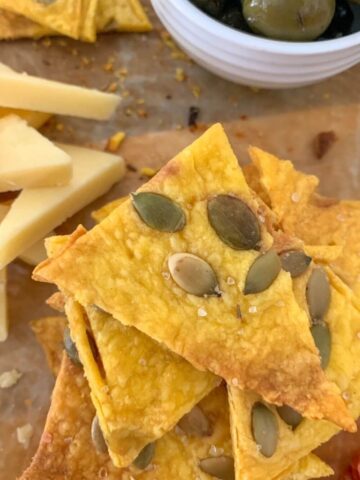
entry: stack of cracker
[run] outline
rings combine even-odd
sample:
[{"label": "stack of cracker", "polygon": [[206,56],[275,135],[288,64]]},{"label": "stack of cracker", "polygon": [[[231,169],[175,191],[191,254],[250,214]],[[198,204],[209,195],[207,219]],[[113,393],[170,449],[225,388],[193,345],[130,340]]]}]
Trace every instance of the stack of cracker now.
[{"label": "stack of cracker", "polygon": [[[79,226],[71,236],[53,237],[46,241],[48,259],[34,270],[34,279],[56,284],[60,291],[50,301],[56,308],[65,310],[66,318],[41,319],[34,326],[57,376],[52,402],[39,449],[22,479],[90,478],[163,480],[173,478],[196,480],[312,479],[330,475],[332,470],[312,452],[342,429],[354,433],[360,410],[360,305],[355,293],[359,287],[356,225],[360,217],[359,202],[330,202],[316,195],[317,178],[297,172],[290,162],[282,161],[258,149],[249,148],[253,164],[242,171],[221,126],[217,124],[160,170],[151,180],[132,195],[95,214],[102,221],[89,232]],[[65,328],[65,352],[61,355],[57,340]]]}]

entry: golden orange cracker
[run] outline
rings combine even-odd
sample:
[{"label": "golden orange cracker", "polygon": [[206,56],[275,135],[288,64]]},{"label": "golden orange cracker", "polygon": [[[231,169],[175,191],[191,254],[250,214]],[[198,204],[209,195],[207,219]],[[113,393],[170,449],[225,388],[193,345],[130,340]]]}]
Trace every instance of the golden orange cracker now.
[{"label": "golden orange cracker", "polygon": [[46,301],[47,304],[53,309],[62,313],[65,311],[65,307],[66,299],[64,295],[60,292],[55,292],[54,294],[49,297]]},{"label": "golden orange cracker", "polygon": [[152,26],[139,0],[99,0],[97,16],[97,30],[103,32],[109,31],[132,32],[144,32],[152,30]]},{"label": "golden orange cracker", "polygon": [[[277,414],[275,408],[271,407],[276,416],[279,430],[279,441],[275,452],[270,458],[266,458],[258,449],[251,432],[251,412],[253,404],[262,400],[255,394],[241,392],[229,386],[229,392],[232,432],[234,448],[235,461],[237,465],[237,478],[247,480],[273,479],[300,459],[328,440],[340,430],[328,421],[317,421],[304,419],[294,431],[286,425]],[[326,369],[326,376],[338,385],[355,419],[360,415],[360,365],[356,360],[360,355],[360,340],[358,334],[360,330],[360,313],[359,304],[350,288],[345,285],[330,269],[326,268],[331,288],[331,300],[330,307],[324,319],[331,332],[331,351],[330,362]],[[295,293],[300,305],[306,308],[306,287],[312,268],[294,280]],[[349,392],[355,388],[359,389],[355,395]]]},{"label": "golden orange cracker", "polygon": [[258,180],[269,199],[269,205],[277,216],[279,223],[284,230],[298,236],[308,245],[338,245],[343,247],[343,254],[332,263],[332,268],[344,281],[354,289],[355,293],[360,294],[360,232],[359,228],[360,218],[360,202],[347,200],[340,201],[325,198],[315,194],[319,182],[317,178],[297,171],[290,162],[281,160],[257,148],[250,148],[250,155],[257,170]]},{"label": "golden orange cracker", "polygon": [[[95,412],[90,399],[90,394],[81,369],[73,365],[68,358],[63,356],[61,371],[53,395],[53,400],[39,448],[30,466],[20,480],[58,480],[62,478],[91,480],[95,478],[115,480],[135,478],[141,480],[167,480],[171,478],[183,478],[187,480],[205,480],[209,477],[198,468],[199,460],[215,454],[219,455],[226,454],[231,456],[232,452],[229,428],[229,418],[226,394],[223,387],[219,387],[200,403],[200,407],[205,415],[211,420],[212,434],[208,437],[197,438],[185,435],[178,430],[168,434],[157,442],[154,461],[150,470],[142,473],[132,467],[131,472],[115,469],[107,455],[97,454],[91,441],[90,426]],[[305,480],[329,475],[331,471],[328,466],[312,454],[298,462],[277,478],[277,480]],[[51,332],[54,326],[53,322],[43,319],[42,328],[44,335],[38,338],[44,349],[56,352],[55,358],[59,359],[56,369],[60,368],[60,357],[62,349]]]},{"label": "golden orange cracker", "polygon": [[82,0],[81,19],[81,23],[80,27],[79,38],[84,41],[92,42],[96,42],[96,24],[98,11],[98,7],[100,0]]},{"label": "golden orange cracker", "polygon": [[57,316],[59,317],[47,317],[41,318],[32,322],[31,327],[35,334],[38,341],[43,347],[47,360],[49,366],[54,375],[58,374],[60,366],[63,348],[63,335],[66,324],[66,318]]},{"label": "golden orange cracker", "polygon": [[[207,198],[220,193],[237,195],[256,213],[259,207],[258,199],[248,186],[221,126],[217,124],[171,161],[140,190],[163,194],[177,201],[185,213],[187,221],[184,230],[177,233],[161,233],[146,226],[135,211],[130,200],[126,201],[99,225],[76,240],[58,256],[43,263],[35,269],[34,278],[55,283],[63,290],[71,294],[83,305],[97,305],[126,325],[135,327],[185,358],[197,368],[209,369],[237,387],[256,391],[270,403],[291,405],[309,418],[329,418],[346,429],[354,430],[354,423],[347,411],[336,386],[328,381],[321,369],[318,354],[310,333],[307,315],[297,304],[292,288],[292,279],[282,270],[270,288],[256,295],[243,295],[243,289],[249,267],[259,255],[254,251],[236,251],[224,244],[210,226],[207,216]],[[179,251],[193,253],[208,261],[216,272],[222,296],[203,298],[193,296],[178,288],[166,272],[168,255]],[[272,246],[273,238],[262,224],[262,247],[265,251]],[[243,313],[242,323],[237,316],[237,304]],[[227,282],[229,277],[234,279],[234,285]]]},{"label": "golden orange cracker", "polygon": [[52,2],[40,2],[36,0],[0,0],[0,8],[23,16],[44,27],[74,38],[79,38],[82,19],[82,0],[56,0]]},{"label": "golden orange cracker", "polygon": [[[96,408],[100,424],[109,448],[110,455],[115,465],[121,467],[129,465],[146,445],[160,437],[173,428],[177,421],[205,396],[218,385],[220,380],[211,374],[198,371],[180,357],[176,356],[133,328],[125,327],[109,315],[95,307],[88,307],[85,313],[81,306],[69,298],[66,304],[66,312],[69,322],[72,337],[76,344],[90,386],[92,401]],[[101,358],[101,366],[94,355],[89,333],[97,347],[96,354]]]},{"label": "golden orange cracker", "polygon": [[5,40],[9,40],[21,38],[39,38],[46,35],[52,34],[54,32],[52,30],[41,25],[23,16],[4,9],[0,9],[0,39]]}]

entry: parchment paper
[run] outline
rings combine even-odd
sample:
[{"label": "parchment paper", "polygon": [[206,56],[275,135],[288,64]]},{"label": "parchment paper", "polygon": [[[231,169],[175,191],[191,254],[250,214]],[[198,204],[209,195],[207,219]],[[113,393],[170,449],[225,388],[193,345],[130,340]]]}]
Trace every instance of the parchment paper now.
[{"label": "parchment paper", "polygon": [[[250,143],[265,148],[283,157],[292,159],[299,168],[320,175],[322,192],[331,196],[360,198],[360,68],[356,67],[342,75],[321,84],[299,90],[278,92],[256,91],[220,80],[197,66],[186,61],[172,58],[172,52],[161,39],[157,29],[151,35],[110,35],[102,37],[95,46],[54,39],[51,43],[24,41],[2,44],[0,50],[0,60],[19,70],[72,83],[104,88],[120,77],[119,89],[124,101],[112,121],[103,124],[75,119],[53,119],[44,131],[50,138],[80,144],[104,145],[109,135],[119,130],[125,130],[130,136],[120,149],[128,164],[138,169],[144,166],[158,168],[197,136],[206,127],[201,124],[195,133],[178,127],[186,125],[189,105],[200,106],[199,122],[227,121],[226,127],[241,164],[247,162],[246,148]],[[50,286],[30,281],[31,268],[19,261],[9,266],[9,313],[11,325],[9,340],[0,346],[0,373],[15,367],[24,374],[17,385],[7,390],[0,390],[0,480],[14,480],[28,464],[37,446],[48,407],[53,381],[40,348],[37,344],[29,327],[29,321],[44,315],[55,315],[43,302],[55,290]],[[114,198],[127,194],[143,182],[138,171],[129,170],[125,178],[106,195],[60,227],[57,233],[68,233],[80,222],[89,227],[93,224],[89,215],[91,210]],[[360,435],[341,434],[321,450],[322,456],[340,472],[356,450],[360,450]],[[336,133],[338,140],[322,160],[316,160],[312,147],[314,138],[319,132],[331,130]],[[16,439],[16,427],[30,422],[35,429],[29,448],[19,445]],[[175,80],[175,68],[183,68],[188,76],[187,80],[180,83]],[[102,66],[110,59],[114,61],[114,72],[106,72]],[[201,87],[200,98],[193,96],[194,86]],[[118,73],[119,68],[127,68],[128,75]],[[92,60],[89,66],[84,58]],[[155,20],[156,28],[161,28]]]}]

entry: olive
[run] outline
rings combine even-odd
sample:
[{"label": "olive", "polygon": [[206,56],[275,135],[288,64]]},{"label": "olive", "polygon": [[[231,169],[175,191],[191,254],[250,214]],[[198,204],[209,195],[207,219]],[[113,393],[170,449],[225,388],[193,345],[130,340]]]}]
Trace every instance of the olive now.
[{"label": "olive", "polygon": [[237,6],[233,5],[227,6],[219,19],[221,22],[233,28],[248,32],[251,31],[248,26],[244,18],[240,5],[238,4]]},{"label": "olive", "polygon": [[217,18],[219,18],[221,15],[223,11],[225,6],[226,0],[191,0],[193,4],[194,4],[203,11],[208,14]]},{"label": "olive", "polygon": [[354,20],[354,14],[350,6],[346,0],[337,0],[336,3],[335,14],[332,21],[327,29],[324,33],[322,38],[326,39],[337,38],[344,36],[350,33]]},{"label": "olive", "polygon": [[275,39],[293,41],[310,41],[315,39],[321,35],[327,28],[330,24],[335,12],[335,0],[243,0],[243,11],[244,17],[252,30],[256,33],[262,34],[268,37]]}]

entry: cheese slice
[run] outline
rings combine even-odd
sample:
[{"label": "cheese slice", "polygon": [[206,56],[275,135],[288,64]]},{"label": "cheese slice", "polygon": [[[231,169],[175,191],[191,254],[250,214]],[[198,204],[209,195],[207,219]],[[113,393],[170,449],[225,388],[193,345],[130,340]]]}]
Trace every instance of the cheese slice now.
[{"label": "cheese slice", "polygon": [[11,115],[0,120],[0,192],[13,191],[20,190],[26,188],[59,186],[68,184],[72,175],[72,166],[71,157],[30,126],[23,120],[15,115]]},{"label": "cheese slice", "polygon": [[103,194],[116,182],[122,177],[125,171],[124,161],[121,157],[89,149],[67,145],[59,145],[73,160],[73,176],[70,184],[64,187],[28,189],[22,191],[18,197],[14,200],[8,213],[0,225],[0,268],[2,268],[46,235],[50,231],[99,196]]},{"label": "cheese slice", "polygon": [[[20,109],[15,109],[0,107],[0,118],[4,117],[11,114],[15,114],[27,121],[28,124],[33,127],[38,129],[47,122],[52,115],[48,113],[41,112],[31,111]],[[5,72],[15,73],[11,68],[4,64],[0,63],[0,72]],[[1,15],[4,12],[0,12]],[[0,22],[1,25],[1,19]]]},{"label": "cheese slice", "polygon": [[106,120],[113,114],[120,100],[119,96],[73,85],[66,84],[41,78],[28,75],[25,73],[16,73],[0,67],[0,106],[5,107],[17,108],[49,113],[74,116],[91,119],[100,120]]},{"label": "cheese slice", "polygon": [[[45,238],[43,238],[37,242],[21,254],[19,257],[21,260],[31,266],[35,266],[39,264],[47,258],[45,246]],[[46,235],[47,237],[54,236],[55,232],[52,231]]]},{"label": "cheese slice", "polygon": [[7,305],[6,282],[6,270],[4,267],[0,272],[0,342],[6,341],[8,334],[8,326]]}]

